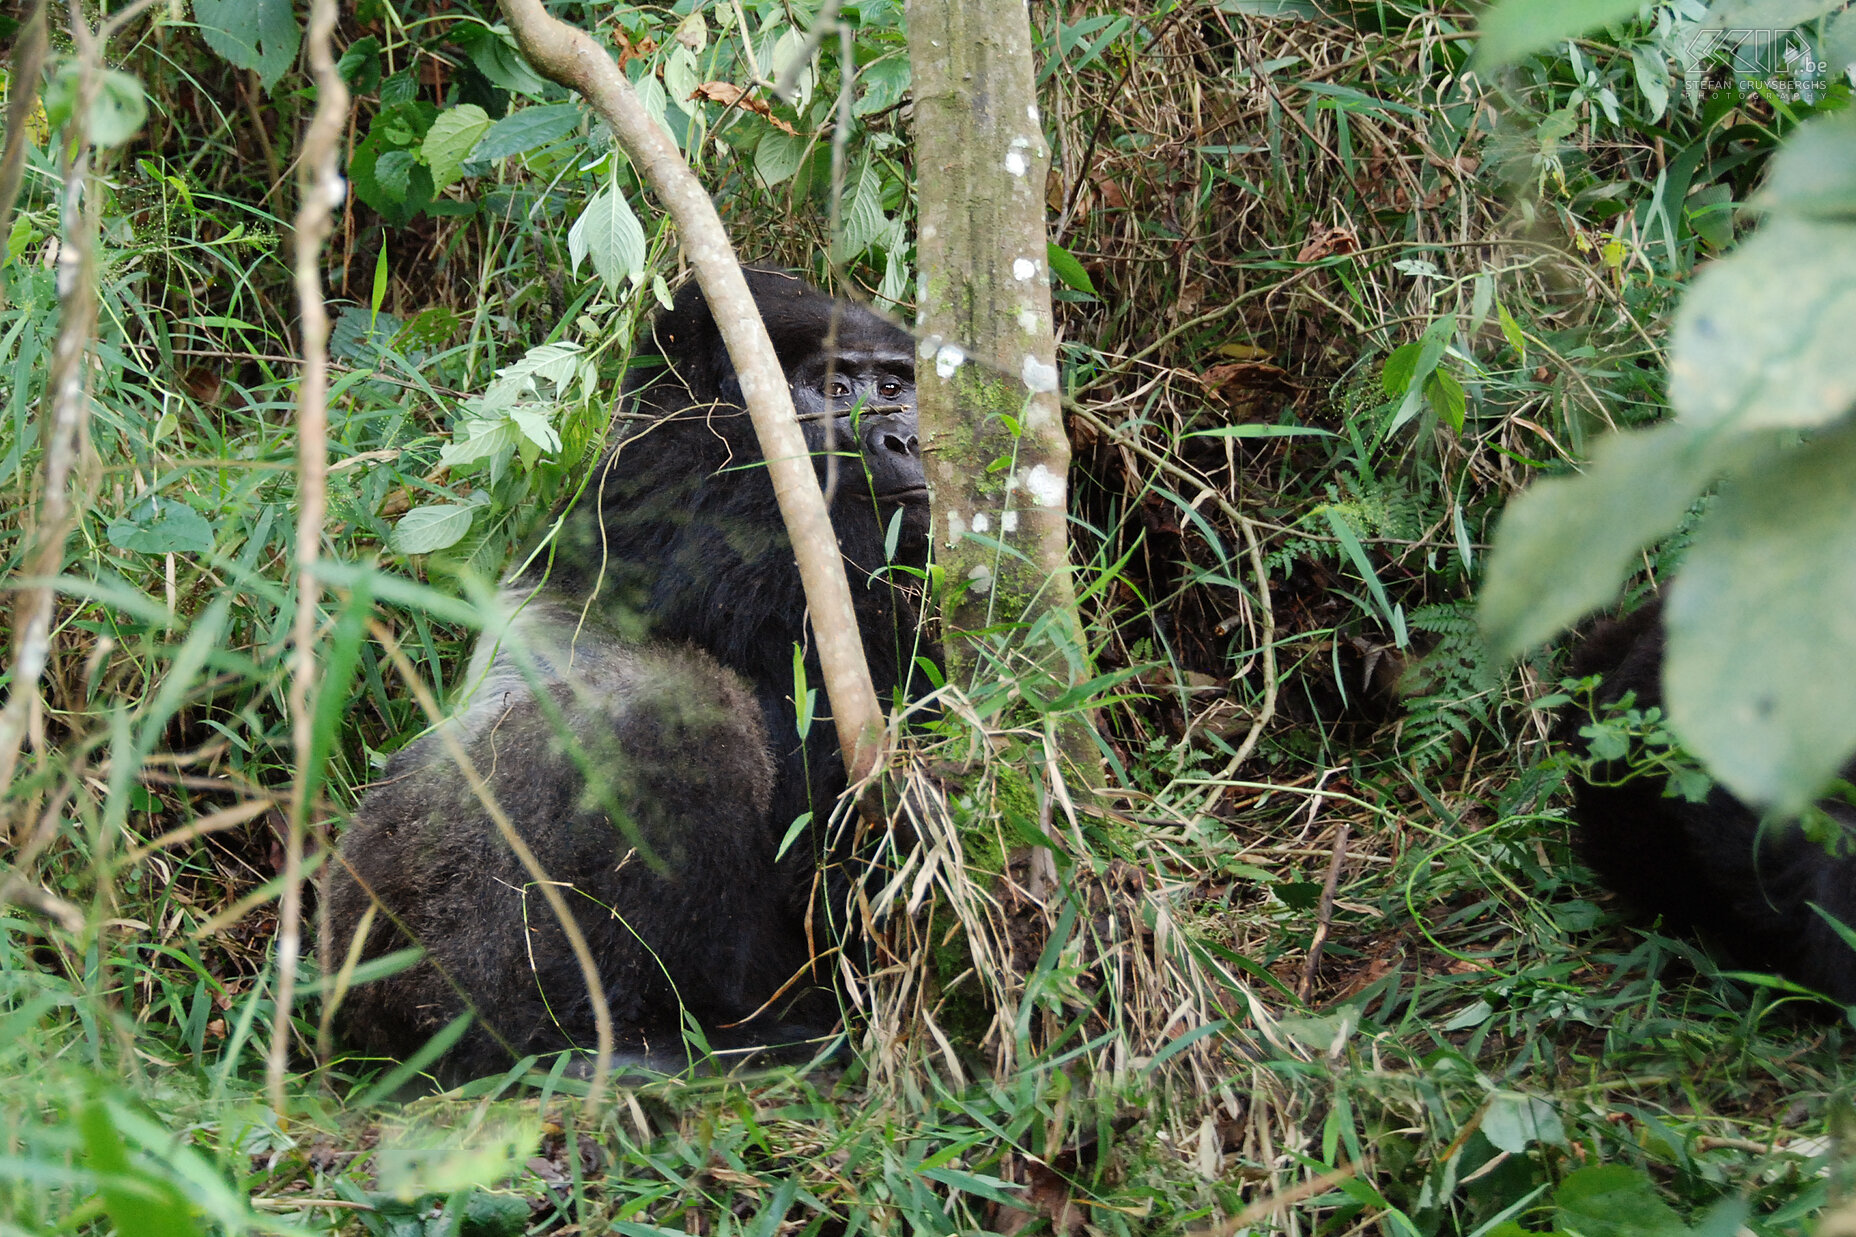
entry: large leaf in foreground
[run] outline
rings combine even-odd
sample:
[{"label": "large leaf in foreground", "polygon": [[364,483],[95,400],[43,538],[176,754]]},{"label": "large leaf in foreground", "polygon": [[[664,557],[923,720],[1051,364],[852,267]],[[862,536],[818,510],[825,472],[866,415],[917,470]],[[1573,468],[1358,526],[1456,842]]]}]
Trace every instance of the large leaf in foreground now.
[{"label": "large leaf in foreground", "polygon": [[1741,433],[1766,428],[1816,428],[1837,421],[1856,403],[1856,346],[1852,346],[1851,322],[1856,321],[1856,229],[1847,224],[1781,217],[1772,219],[1734,255],[1705,268],[1684,300],[1673,332],[1670,397],[1680,419],[1700,431]]},{"label": "large leaf in foreground", "polygon": [[1601,442],[1584,474],[1541,480],[1510,504],[1497,528],[1479,608],[1484,635],[1496,657],[1511,659],[1614,598],[1624,580],[1637,568],[1640,549],[1674,531],[1710,477],[1708,455],[1684,425],[1668,423],[1647,431],[1615,434]]},{"label": "large leaf in foreground", "polygon": [[1666,616],[1669,638],[1664,680],[1672,719],[1683,740],[1719,781],[1748,802],[1793,813],[1807,804],[1856,749],[1856,559],[1856,428],[1769,457],[1733,479],[1714,504],[1669,595]]}]

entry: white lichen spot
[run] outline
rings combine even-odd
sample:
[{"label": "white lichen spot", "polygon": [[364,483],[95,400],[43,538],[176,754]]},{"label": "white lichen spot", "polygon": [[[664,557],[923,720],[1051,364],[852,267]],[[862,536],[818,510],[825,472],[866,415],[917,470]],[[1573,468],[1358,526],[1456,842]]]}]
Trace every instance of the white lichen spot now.
[{"label": "white lichen spot", "polygon": [[1055,366],[1041,361],[1035,356],[1026,354],[1021,371],[1021,377],[1026,387],[1034,393],[1055,392],[1058,385],[1058,372]]},{"label": "white lichen spot", "polygon": [[1020,329],[1029,334],[1037,333],[1041,324],[1041,320],[1035,310],[1027,308],[1021,310],[1017,316],[1017,323]]},{"label": "white lichen spot", "polygon": [[1012,176],[1023,177],[1028,171],[1030,166],[1027,152],[1031,145],[1029,139],[1022,137],[1014,137],[1005,158],[1005,168]]},{"label": "white lichen spot", "polygon": [[1001,514],[1000,524],[1002,533],[1009,534],[1016,532],[1019,524],[1019,513],[1015,510],[1008,509]]},{"label": "white lichen spot", "polygon": [[1025,258],[1014,259],[1013,272],[1015,279],[1022,281],[1027,281],[1033,278],[1037,272],[1037,264],[1033,260]]},{"label": "white lichen spot", "polygon": [[1031,103],[1027,105],[1027,117],[1030,122],[1035,125],[1040,123],[1040,113],[1035,103]]},{"label": "white lichen spot", "polygon": [[1053,472],[1046,465],[1039,463],[1019,479],[1019,483],[1037,505],[1049,508],[1061,507],[1064,501],[1065,482],[1063,477]]},{"label": "white lichen spot", "polygon": [[955,344],[942,344],[935,353],[935,367],[937,375],[943,379],[951,378],[964,362],[966,358],[964,351]]},{"label": "white lichen spot", "polygon": [[972,531],[982,534],[987,533],[991,526],[989,516],[983,512],[977,512],[974,516],[972,522]]},{"label": "white lichen spot", "polygon": [[925,240],[930,240],[934,238],[938,235],[938,230],[935,224],[929,223],[921,225],[920,232],[920,239]]},{"label": "white lichen spot", "polygon": [[943,340],[939,335],[928,335],[921,338],[918,342],[918,355],[921,359],[926,360],[934,356],[937,350],[941,347]]},{"label": "white lichen spot", "polygon": [[992,586],[993,573],[990,567],[984,564],[978,564],[969,570],[966,577],[969,581],[974,592],[983,595],[989,594]]},{"label": "white lichen spot", "polygon": [[947,519],[947,526],[948,530],[946,543],[947,547],[952,547],[959,541],[966,531],[966,522],[959,512],[949,511]]}]

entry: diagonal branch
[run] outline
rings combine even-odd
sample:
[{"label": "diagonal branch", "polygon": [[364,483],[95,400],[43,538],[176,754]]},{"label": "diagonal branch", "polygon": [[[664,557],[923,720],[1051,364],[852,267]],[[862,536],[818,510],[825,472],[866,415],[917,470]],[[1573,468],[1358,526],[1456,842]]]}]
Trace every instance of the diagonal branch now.
[{"label": "diagonal branch", "polygon": [[546,14],[539,0],[501,0],[501,7],[527,58],[543,75],[581,94],[607,123],[676,224],[734,365],[799,565],[828,696],[851,784],[859,783],[876,763],[883,719],[871,681],[836,538],[791,401],[791,394],[725,231],[707,193],[662,129],[650,118],[609,52],[589,35]]}]

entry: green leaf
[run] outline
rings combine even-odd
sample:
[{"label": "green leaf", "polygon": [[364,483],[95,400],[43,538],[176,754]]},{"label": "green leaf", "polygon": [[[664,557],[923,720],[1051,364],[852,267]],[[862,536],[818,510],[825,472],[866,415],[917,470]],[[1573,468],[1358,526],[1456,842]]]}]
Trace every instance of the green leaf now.
[{"label": "green leaf", "polygon": [[1597,1165],[1580,1168],[1566,1177],[1554,1194],[1556,1227],[1581,1233],[1584,1237],[1687,1237],[1687,1228],[1673,1208],[1663,1202],[1649,1178],[1639,1169],[1616,1165]]},{"label": "green leaf", "polygon": [[87,132],[90,141],[101,146],[119,146],[129,141],[140,129],[146,117],[147,107],[145,96],[139,79],[127,73],[106,69],[100,76],[97,96],[89,114]]},{"label": "green leaf", "polygon": [[1702,25],[1703,29],[1758,30],[1772,32],[1786,30],[1842,7],[1846,0],[1714,0]]},{"label": "green leaf", "polygon": [[568,237],[570,258],[576,271],[584,258],[590,256],[596,271],[609,289],[618,294],[642,280],[646,255],[646,242],[642,227],[622,193],[614,185],[609,185],[592,199],[570,229]]},{"label": "green leaf", "polygon": [[663,80],[669,102],[686,114],[691,114],[702,105],[691,100],[701,81],[695,58],[689,47],[679,43],[673,49],[663,67]]},{"label": "green leaf", "polygon": [[510,113],[492,125],[469,156],[472,160],[495,160],[526,152],[559,140],[576,131],[582,122],[582,113],[579,104],[570,102],[529,107]]},{"label": "green leaf", "polygon": [[256,71],[266,93],[296,61],[302,33],[293,10],[292,0],[193,0],[194,18],[209,48],[235,66]]},{"label": "green leaf", "polygon": [[[105,69],[99,73],[96,97],[85,120],[86,140],[100,145],[115,146],[127,142],[140,128],[146,116],[146,101],[139,79],[125,73]],[[69,122],[76,106],[81,77],[80,68],[74,61],[67,61],[60,66],[44,90],[44,109],[53,128],[61,128]]]},{"label": "green leaf", "polygon": [[800,166],[808,144],[805,139],[770,128],[756,146],[754,160],[755,172],[768,187],[776,187],[792,177]]},{"label": "green leaf", "polygon": [[1794,814],[1810,802],[1856,749],[1856,664],[1840,652],[1856,647],[1856,429],[1849,429],[1770,456],[1731,481],[1711,506],[1666,604],[1668,641],[1665,677],[1669,714],[1682,739],[1718,780],[1747,802]]},{"label": "green leaf", "polygon": [[1510,660],[1613,598],[1625,578],[1636,568],[1640,548],[1674,531],[1711,477],[1710,460],[1694,432],[1673,421],[1646,431],[1612,435],[1599,444],[1584,474],[1540,480],[1508,505],[1496,529],[1480,601],[1480,620],[1485,639],[1496,657]]},{"label": "green leaf", "polygon": [[459,542],[469,532],[475,508],[456,504],[431,504],[410,509],[395,525],[390,541],[392,548],[403,554],[425,554],[448,548]]},{"label": "green leaf", "polygon": [[170,497],[151,496],[136,505],[128,515],[111,523],[106,534],[111,544],[121,549],[148,554],[186,553],[210,554],[214,543],[213,526],[187,503]]},{"label": "green leaf", "polygon": [[1856,226],[1782,216],[1770,220],[1733,254],[1704,268],[1680,307],[1672,338],[1670,396],[1680,418],[1698,431],[1742,433],[1756,429],[1821,427],[1848,415],[1856,392],[1856,347],[1851,346],[1850,322],[1856,321]]},{"label": "green leaf", "polygon": [[1566,1140],[1563,1124],[1555,1107],[1543,1099],[1511,1092],[1497,1092],[1491,1097],[1480,1127],[1483,1134],[1497,1149],[1514,1154],[1522,1154],[1530,1144],[1563,1145]]},{"label": "green leaf", "polygon": [[840,216],[840,233],[832,247],[833,258],[840,263],[849,263],[864,253],[883,232],[887,222],[881,208],[881,180],[872,165],[866,162],[859,169],[847,203]]},{"label": "green leaf", "polygon": [[461,25],[452,37],[465,49],[475,67],[496,87],[537,99],[546,93],[548,85],[529,65],[516,46],[506,27],[499,24],[492,27]]},{"label": "green leaf", "polygon": [[1842,113],[1819,119],[1799,128],[1775,156],[1759,204],[1780,212],[1816,218],[1847,221],[1856,218],[1856,115]]},{"label": "green leaf", "polygon": [[1050,269],[1063,284],[1075,291],[1095,297],[1096,291],[1086,269],[1063,247],[1054,243],[1047,243],[1047,260]]},{"label": "green leaf", "polygon": [[891,55],[862,66],[858,71],[857,81],[863,88],[853,105],[853,115],[860,117],[888,109],[901,101],[906,94],[911,80],[911,72],[906,56]]},{"label": "green leaf", "polygon": [[172,1183],[133,1163],[104,1103],[93,1099],[80,1109],[79,1124],[91,1167],[100,1177],[99,1189],[105,1210],[119,1233],[148,1237],[198,1237],[203,1231],[192,1215],[184,1197]]},{"label": "green leaf", "polygon": [[1479,29],[1480,37],[1470,66],[1477,72],[1486,73],[1532,52],[1543,50],[1594,28],[1631,18],[1642,8],[1641,0],[1500,0],[1483,14]]},{"label": "green leaf", "polygon": [[440,191],[462,178],[462,166],[493,124],[485,110],[474,104],[464,104],[443,111],[435,118],[422,143],[421,154],[431,173],[435,192]]},{"label": "green leaf", "polygon": [[1442,421],[1459,435],[1465,427],[1467,410],[1466,394],[1460,383],[1450,374],[1443,370],[1436,370],[1427,381],[1425,392],[1427,399]]}]

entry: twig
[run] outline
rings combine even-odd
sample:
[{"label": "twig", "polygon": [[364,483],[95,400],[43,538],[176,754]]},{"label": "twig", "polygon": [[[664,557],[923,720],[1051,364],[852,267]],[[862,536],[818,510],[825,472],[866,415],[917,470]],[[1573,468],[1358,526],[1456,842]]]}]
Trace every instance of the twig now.
[{"label": "twig", "polygon": [[[79,64],[78,91],[66,136],[61,210],[64,238],[57,255],[61,322],[43,395],[51,413],[43,420],[43,461],[38,510],[29,537],[25,576],[36,583],[21,592],[13,622],[15,651],[7,700],[0,712],[0,795],[11,786],[27,727],[39,709],[39,681],[48,663],[55,590],[53,584],[62,567],[65,543],[83,507],[70,502],[70,478],[87,451],[89,358],[96,314],[94,240],[99,224],[98,196],[88,191],[90,148],[84,123],[98,90],[101,48],[97,37],[82,20],[72,23]],[[0,800],[0,843],[11,838],[10,814]],[[17,92],[30,91],[31,84],[22,80],[14,83]]]},{"label": "twig", "polygon": [[1318,907],[1317,923],[1308,952],[1297,994],[1306,1001],[1312,989],[1330,929],[1332,912],[1340,873],[1345,860],[1349,836],[1349,822],[1343,818],[1337,826],[1334,846]]},{"label": "twig", "polygon": [[885,721],[871,682],[840,551],[791,400],[791,392],[711,198],[659,124],[650,118],[608,51],[588,34],[548,15],[539,0],[502,0],[501,8],[525,55],[542,74],[582,95],[603,118],[674,221],[734,365],[799,566],[823,676],[850,782],[857,783],[877,763]]},{"label": "twig", "polygon": [[[332,227],[332,211],[345,197],[336,154],[349,102],[347,88],[336,68],[331,43],[338,14],[336,0],[312,0],[307,30],[309,64],[317,86],[317,106],[304,140],[298,167],[299,206],[294,235],[295,278],[301,325],[302,376],[297,403],[298,511],[295,549],[298,595],[293,627],[293,667],[288,699],[296,764],[285,843],[284,884],[279,916],[274,1025],[267,1066],[267,1088],[274,1113],[285,1113],[285,1081],[297,965],[300,958],[304,835],[307,831],[315,734],[309,689],[316,676],[314,638],[319,618],[321,586],[314,572],[326,513],[327,438],[327,361],[328,317],[321,289],[319,265],[322,247]],[[318,1056],[328,1055],[327,1037],[319,1037]]]}]

